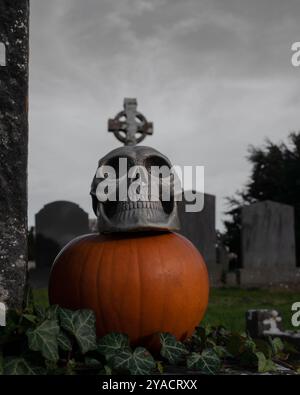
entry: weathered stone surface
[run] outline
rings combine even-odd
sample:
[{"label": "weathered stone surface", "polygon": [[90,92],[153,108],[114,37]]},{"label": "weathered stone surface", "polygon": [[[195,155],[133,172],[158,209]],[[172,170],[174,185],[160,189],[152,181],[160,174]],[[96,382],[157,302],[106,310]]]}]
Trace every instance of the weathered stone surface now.
[{"label": "weathered stone surface", "polygon": [[241,284],[248,286],[257,286],[296,283],[300,281],[300,270],[296,268],[295,236],[294,229],[294,209],[290,206],[270,201],[266,201],[253,204],[242,209],[242,255],[243,267],[241,270]]},{"label": "weathered stone surface", "polygon": [[50,268],[55,258],[61,249],[70,241],[76,237],[85,234],[90,233],[88,214],[76,204],[68,201],[56,201],[46,205],[37,213],[35,218],[36,224],[36,264],[37,268],[46,267]]},{"label": "weathered stone surface", "polygon": [[29,0],[0,0],[0,41],[5,47],[5,62],[1,61],[0,72],[0,203],[0,300],[10,307],[18,307],[22,305],[26,280],[27,264],[27,161],[28,139],[28,34]]},{"label": "weathered stone surface", "polygon": [[186,237],[195,245],[202,255],[206,263],[210,278],[211,285],[219,285],[221,281],[222,269],[222,264],[217,264],[216,255],[216,241],[215,218],[215,196],[208,194],[204,194],[204,206],[202,211],[196,212],[185,212],[185,204],[190,204],[183,200],[178,202],[178,211],[181,227],[179,233]]}]

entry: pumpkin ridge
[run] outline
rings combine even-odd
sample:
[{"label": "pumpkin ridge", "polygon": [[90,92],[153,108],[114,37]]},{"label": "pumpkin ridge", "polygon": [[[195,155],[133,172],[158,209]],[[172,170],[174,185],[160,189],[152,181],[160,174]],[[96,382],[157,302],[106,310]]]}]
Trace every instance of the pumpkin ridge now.
[{"label": "pumpkin ridge", "polygon": [[[177,254],[179,259],[180,265],[180,269],[181,277],[185,279],[189,277],[189,269],[188,265],[185,264],[184,259],[190,259],[190,251],[186,251],[186,256],[181,256],[183,255],[179,253],[179,244],[183,243],[182,242],[181,239],[177,238],[178,242],[176,244],[177,250]],[[188,314],[186,306],[187,306],[190,301],[189,294],[189,289],[188,287],[184,287],[184,299],[183,297],[184,302],[181,307],[181,311],[180,318],[182,322],[182,318],[186,321]],[[182,290],[182,286],[181,284],[181,288]],[[181,245],[180,248],[182,248]]]},{"label": "pumpkin ridge", "polygon": [[[111,282],[113,286],[109,289],[111,289],[111,296],[112,309],[116,322],[118,328],[122,328],[122,315],[120,318],[120,307],[119,302],[116,303],[115,300],[116,296],[115,291],[116,293],[116,285],[115,285],[112,280]],[[118,273],[118,277],[122,276],[122,273],[120,276],[120,271],[118,267],[119,266],[118,261],[116,258],[116,254],[119,241],[115,240],[114,240],[112,248],[113,249],[113,253],[111,256],[110,274],[112,279],[114,278],[114,273]],[[119,301],[120,297],[120,292],[118,286],[117,289],[117,297],[118,301]],[[114,269],[116,268],[117,270]]]},{"label": "pumpkin ridge", "polygon": [[124,310],[124,304],[126,300],[127,286],[127,284],[131,281],[128,281],[128,275],[130,272],[130,264],[128,264],[128,261],[125,256],[124,264],[125,262],[126,272],[126,278],[124,275],[124,280],[122,289],[120,291],[120,298],[121,296],[120,305],[120,311],[123,312]]},{"label": "pumpkin ridge", "polygon": [[[117,268],[116,267],[118,264],[117,260],[115,259],[116,251],[116,243],[118,243],[117,239],[116,241],[115,239],[112,247],[113,249],[112,259],[111,270],[112,278],[114,273],[118,273],[119,272],[118,267]],[[120,308],[119,304],[115,310],[115,302],[113,298],[111,298],[112,303],[113,305],[113,309],[111,310],[115,311],[116,319],[117,323],[117,327],[120,328],[122,327],[122,322],[121,324],[122,319],[120,317]],[[118,290],[118,298],[120,293]],[[111,287],[111,290],[113,290],[113,287]],[[116,271],[115,268],[118,269]]]},{"label": "pumpkin ridge", "polygon": [[[97,303],[97,310],[96,312],[98,316],[98,313],[101,317],[101,321],[104,332],[108,332],[107,331],[105,324],[105,321],[103,313],[101,306],[101,292],[102,291],[98,292]],[[101,263],[105,247],[105,245],[103,245],[100,251],[100,253],[97,260],[96,282],[96,289],[99,290],[99,280],[100,276],[99,274],[101,266]],[[97,255],[96,253],[97,251],[96,246],[94,247],[95,253],[95,255]]]},{"label": "pumpkin ridge", "polygon": [[[171,237],[175,240],[175,244],[173,248],[174,254],[174,258],[175,256],[174,262],[176,262],[176,276],[180,278],[180,280],[185,279],[185,275],[183,266],[182,261],[182,254],[180,254],[180,252],[182,247],[180,244],[180,240],[178,240],[176,233],[172,233]],[[169,330],[170,333],[174,333],[177,335],[177,331],[179,330],[175,328],[178,327],[178,322],[181,322],[183,317],[182,316],[182,300],[186,300],[186,288],[180,300],[180,310],[178,313],[178,317],[174,319],[173,315],[172,318],[171,324]],[[181,281],[179,284],[180,288],[180,293],[182,289]],[[168,241],[171,241],[170,237]],[[186,260],[186,255],[184,257]],[[174,289],[173,292],[171,293],[174,293]],[[176,295],[177,291],[175,294]]]},{"label": "pumpkin ridge", "polygon": [[141,265],[141,260],[138,258],[140,257],[139,250],[139,244],[137,244],[137,248],[135,248],[136,253],[135,251],[136,262],[138,273],[139,293],[139,305],[138,314],[139,318],[138,331],[138,337],[140,337],[142,332],[143,325],[142,304],[141,302],[143,294],[142,290],[143,286],[143,279]]},{"label": "pumpkin ridge", "polygon": [[82,306],[83,296],[83,287],[84,283],[83,279],[85,274],[85,270],[89,260],[87,259],[90,253],[90,247],[89,243],[85,243],[87,244],[83,244],[84,251],[83,249],[84,254],[82,254],[82,260],[79,278],[78,291],[78,298],[80,306]]},{"label": "pumpkin ridge", "polygon": [[[163,290],[162,301],[163,301],[161,310],[161,314],[160,327],[163,328],[164,328],[165,317],[166,313],[166,291],[168,287],[166,285],[166,279],[164,276],[163,286]],[[163,259],[161,259],[163,256],[162,251],[160,245],[162,243],[164,243],[164,239],[165,235],[164,234],[162,239],[158,239],[157,248],[159,261],[165,262],[164,261]],[[165,264],[163,269],[165,270]]]}]

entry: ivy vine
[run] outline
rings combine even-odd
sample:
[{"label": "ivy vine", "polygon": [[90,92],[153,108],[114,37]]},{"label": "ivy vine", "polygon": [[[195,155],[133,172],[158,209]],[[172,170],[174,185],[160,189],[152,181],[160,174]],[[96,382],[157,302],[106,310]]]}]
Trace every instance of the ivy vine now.
[{"label": "ivy vine", "polygon": [[296,372],[300,373],[300,351],[297,347],[278,338],[252,339],[246,334],[231,333],[222,327],[197,327],[192,337],[183,343],[178,341],[170,333],[161,333],[159,337],[161,345],[159,358],[155,357],[144,347],[131,348],[127,334],[111,333],[99,339],[96,336],[96,322],[94,313],[89,310],[83,310],[73,311],[55,306],[44,308],[31,303],[22,311],[8,311],[7,326],[0,328],[0,374],[11,375],[63,375],[86,374],[101,374],[105,375],[121,373],[139,375],[179,372],[185,373],[196,372],[200,374],[212,375],[226,371],[227,367],[234,370],[245,369],[256,372],[271,372],[277,370],[277,365],[283,365]]}]

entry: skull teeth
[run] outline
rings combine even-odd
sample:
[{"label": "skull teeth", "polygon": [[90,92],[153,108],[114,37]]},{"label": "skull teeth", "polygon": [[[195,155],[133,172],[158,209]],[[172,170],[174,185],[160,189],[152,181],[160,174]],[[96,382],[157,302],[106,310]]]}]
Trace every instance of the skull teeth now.
[{"label": "skull teeth", "polygon": [[162,205],[160,201],[139,201],[135,202],[119,202],[117,211],[125,211],[133,209],[146,209],[144,208],[158,210],[162,208]]}]

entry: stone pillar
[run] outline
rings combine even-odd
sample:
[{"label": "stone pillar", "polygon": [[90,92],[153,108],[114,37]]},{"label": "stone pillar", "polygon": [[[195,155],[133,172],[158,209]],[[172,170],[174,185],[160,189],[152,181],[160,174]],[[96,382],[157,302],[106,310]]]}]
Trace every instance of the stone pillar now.
[{"label": "stone pillar", "polygon": [[0,197],[0,302],[4,302],[9,308],[22,307],[27,274],[27,167],[28,145],[28,76],[29,0],[0,0],[0,41],[2,48],[2,60],[0,64],[0,186],[1,190]]}]

